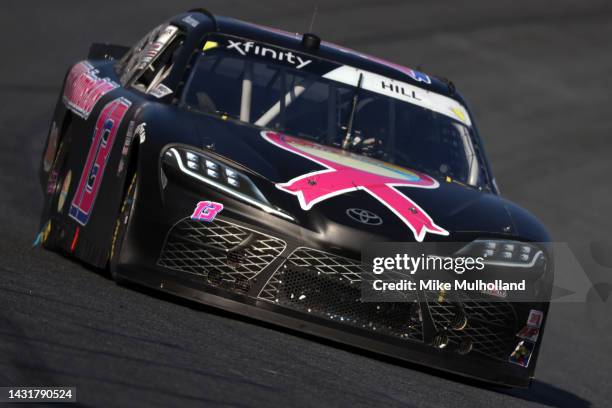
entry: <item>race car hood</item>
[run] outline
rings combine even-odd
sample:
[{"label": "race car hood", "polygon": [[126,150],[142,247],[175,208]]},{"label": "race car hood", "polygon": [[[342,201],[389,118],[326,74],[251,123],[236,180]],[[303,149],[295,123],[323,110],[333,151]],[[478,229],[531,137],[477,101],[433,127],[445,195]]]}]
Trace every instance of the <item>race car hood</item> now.
[{"label": "race car hood", "polygon": [[[469,240],[484,236],[512,236],[536,241],[544,237],[543,228],[532,225],[538,221],[523,209],[496,195],[456,183],[451,180],[437,180],[429,175],[290,136],[231,121],[207,120],[199,122],[198,127],[203,145],[212,147],[215,153],[235,163],[238,168],[248,169],[269,202],[291,214],[304,226],[322,235],[335,237],[341,242],[345,240],[421,241],[426,240]],[[522,227],[520,232],[516,227],[519,223]]]}]

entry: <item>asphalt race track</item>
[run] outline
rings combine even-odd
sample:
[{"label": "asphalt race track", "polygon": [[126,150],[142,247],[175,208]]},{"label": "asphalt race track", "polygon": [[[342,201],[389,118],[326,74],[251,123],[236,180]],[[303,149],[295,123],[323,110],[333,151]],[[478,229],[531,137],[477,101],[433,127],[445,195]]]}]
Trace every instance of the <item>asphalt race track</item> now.
[{"label": "asphalt race track", "polygon": [[[176,13],[199,5],[223,14],[293,31],[307,31],[315,2],[251,1],[108,1],[101,3],[64,0],[30,2],[3,0],[0,15],[0,259],[0,385],[76,385],[78,401],[85,406],[193,406],[212,405],[257,406],[301,405],[312,406],[502,406],[603,407],[612,405],[612,301],[553,305],[536,376],[531,390],[495,389],[410,365],[390,361],[135,288],[116,285],[104,275],[54,253],[30,248],[37,232],[42,193],[35,174],[62,79],[68,65],[85,57],[90,42],[103,41],[130,45],[154,25]],[[611,1],[523,0],[505,1],[342,1],[321,1],[314,31],[328,40],[451,78],[472,105],[503,195],[526,207],[543,220],[556,241],[588,243],[607,239],[611,229],[612,187],[612,5]],[[612,269],[590,267],[592,281],[611,281]]]}]

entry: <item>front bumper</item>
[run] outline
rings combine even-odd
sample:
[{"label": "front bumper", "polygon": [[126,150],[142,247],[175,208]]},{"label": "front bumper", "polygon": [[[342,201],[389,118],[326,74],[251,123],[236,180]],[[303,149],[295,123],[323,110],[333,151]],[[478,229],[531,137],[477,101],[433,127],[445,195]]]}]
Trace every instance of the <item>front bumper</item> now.
[{"label": "front bumper", "polygon": [[[436,348],[432,343],[432,339],[394,336],[384,332],[355,326],[338,319],[327,318],[319,313],[309,313],[277,303],[232,292],[207,284],[201,277],[163,268],[148,269],[133,265],[124,265],[120,270],[120,277],[153,289],[162,291],[243,316],[294,330],[404,361],[499,385],[517,387],[529,387],[533,372],[533,366],[526,368],[509,363],[506,359],[489,358],[474,351],[467,355],[459,355],[456,348],[450,347],[443,349]],[[532,355],[531,364],[535,365],[536,355]]]},{"label": "front bumper", "polygon": [[[411,302],[393,303],[361,302],[361,260],[328,246],[291,222],[261,212],[209,188],[166,174],[159,207],[151,204],[160,198],[159,184],[148,182],[143,185],[118,268],[119,277],[159,290],[246,316],[410,362],[497,384],[520,387],[528,386],[533,375],[543,331],[543,324],[526,368],[510,362],[509,358],[520,339],[516,337],[533,309],[548,312],[548,304],[511,303],[500,301],[473,300],[465,296],[443,299],[435,292],[417,292]],[[188,216],[199,199],[222,200],[226,209],[211,222],[194,221]],[[458,315],[466,318],[466,324],[457,324]],[[471,344],[469,349],[464,346],[467,338]]]}]

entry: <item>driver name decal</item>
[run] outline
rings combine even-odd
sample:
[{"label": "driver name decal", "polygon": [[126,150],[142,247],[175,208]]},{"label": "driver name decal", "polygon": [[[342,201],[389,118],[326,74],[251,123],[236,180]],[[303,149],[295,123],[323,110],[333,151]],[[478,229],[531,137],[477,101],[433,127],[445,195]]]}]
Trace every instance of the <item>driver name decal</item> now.
[{"label": "driver name decal", "polygon": [[409,227],[417,241],[421,242],[427,233],[447,236],[449,232],[435,224],[431,217],[411,199],[397,190],[397,187],[409,187],[434,189],[439,187],[438,182],[425,174],[393,167],[380,162],[349,154],[337,149],[325,147],[307,141],[267,131],[262,133],[263,138],[276,146],[320,164],[327,168],[299,176],[285,183],[277,183],[277,188],[297,196],[303,210],[309,210],[316,204],[329,198],[352,191],[363,190],[387,207],[405,224]]}]

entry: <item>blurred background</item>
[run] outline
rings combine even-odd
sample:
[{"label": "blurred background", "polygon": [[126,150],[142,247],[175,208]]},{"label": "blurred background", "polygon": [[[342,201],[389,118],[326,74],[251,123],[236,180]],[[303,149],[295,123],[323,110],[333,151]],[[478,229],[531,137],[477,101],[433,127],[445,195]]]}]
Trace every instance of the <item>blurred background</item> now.
[{"label": "blurred background", "polygon": [[[612,200],[612,4],[609,0],[419,1],[230,1],[86,1],[64,0],[24,2],[3,0],[0,16],[0,232],[0,385],[76,385],[78,401],[91,406],[245,405],[273,405],[498,406],[530,405],[586,407],[612,405],[609,377],[612,372],[612,300],[608,299],[612,270],[600,257],[609,255]],[[501,390],[474,384],[432,371],[360,354],[193,305],[115,285],[110,280],[56,254],[30,249],[38,224],[42,195],[37,179],[37,167],[63,76],[69,65],[85,57],[91,41],[131,45],[157,23],[193,7],[295,32],[308,31],[315,5],[319,7],[313,31],[327,40],[451,79],[470,104],[503,195],[533,212],[547,225],[554,241],[570,243],[593,284],[606,290],[592,292],[588,303],[553,304],[532,390]]]}]

